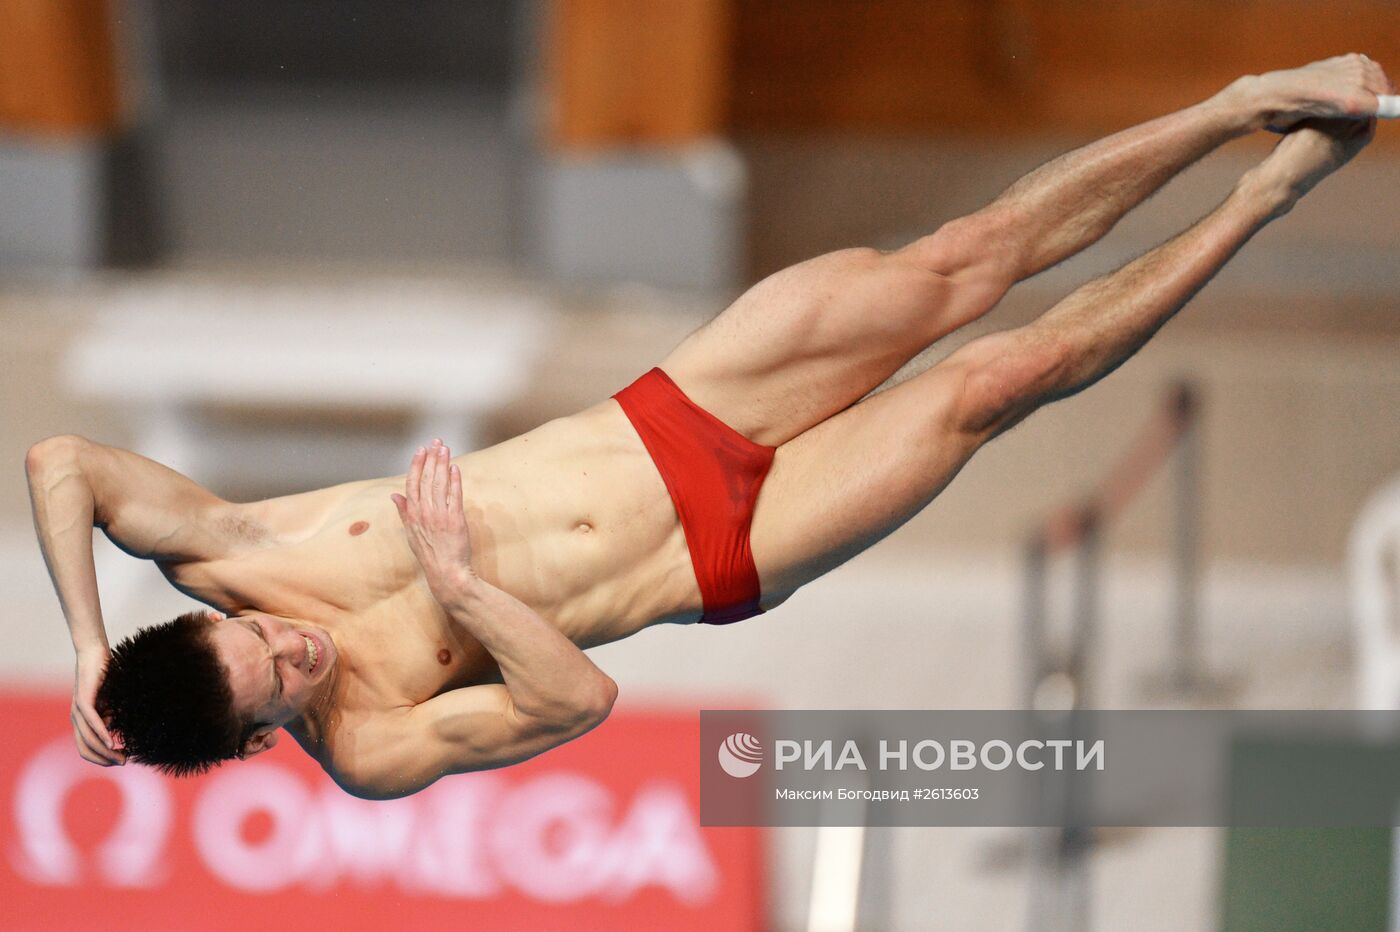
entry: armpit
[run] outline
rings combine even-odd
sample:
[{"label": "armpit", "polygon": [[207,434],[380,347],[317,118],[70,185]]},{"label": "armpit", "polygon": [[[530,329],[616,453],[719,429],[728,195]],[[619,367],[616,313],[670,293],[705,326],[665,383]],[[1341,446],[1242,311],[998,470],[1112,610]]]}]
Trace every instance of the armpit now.
[{"label": "armpit", "polygon": [[216,521],[215,530],[219,535],[233,541],[250,545],[266,544],[272,537],[267,527],[254,519],[243,510],[234,510],[219,516]]}]

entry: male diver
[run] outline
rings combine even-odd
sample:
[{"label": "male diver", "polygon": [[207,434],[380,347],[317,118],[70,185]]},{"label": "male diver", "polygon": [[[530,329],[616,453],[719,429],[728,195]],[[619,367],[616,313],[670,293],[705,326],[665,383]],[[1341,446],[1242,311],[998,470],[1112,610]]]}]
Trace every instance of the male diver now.
[{"label": "male diver", "polygon": [[[981,446],[1050,401],[1078,392],[1120,365],[1190,299],[1250,237],[1359,152],[1373,136],[1379,96],[1395,92],[1381,66],[1356,54],[1235,81],[1208,100],[1070,152],[1033,171],[984,208],[892,252],[850,248],[800,263],[760,282],[617,395],[495,446],[453,458],[440,442],[419,450],[406,476],[363,481],[250,504],[225,502],[180,474],[133,453],[69,435],[37,442],[26,457],[36,529],[78,655],[72,719],[79,754],[97,765],[139,761],[181,775],[272,748],[282,727],[349,793],[374,799],[408,795],[449,774],[517,763],[589,731],[609,713],[618,688],[583,651],[659,623],[731,623],[774,608],[799,588],[883,538],[930,502]],[[1269,156],[1245,173],[1216,210],[1167,243],[1077,290],[1029,325],[976,338],[930,369],[887,390],[865,397],[932,342],[988,312],[1012,285],[1088,247],[1177,173],[1229,140],[1267,127],[1284,134]],[[91,543],[94,525],[132,556],[154,560],[175,587],[211,608],[139,632],[109,651],[98,598]]]}]

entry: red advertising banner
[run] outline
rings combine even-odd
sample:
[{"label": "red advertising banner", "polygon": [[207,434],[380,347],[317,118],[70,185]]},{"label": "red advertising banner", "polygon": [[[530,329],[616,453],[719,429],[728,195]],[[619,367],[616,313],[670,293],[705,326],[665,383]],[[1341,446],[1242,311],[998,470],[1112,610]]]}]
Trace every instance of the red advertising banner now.
[{"label": "red advertising banner", "polygon": [[305,930],[389,928],[743,930],[763,927],[765,874],[759,829],[699,827],[698,714],[618,710],[596,731],[539,758],[504,770],[446,777],[420,794],[394,801],[361,801],[344,793],[289,739],[250,762],[232,762],[198,779],[174,780],[140,765],[100,768],[78,757],[68,722],[68,696],[0,691],[0,928],[34,930],[229,930],[284,923]]}]

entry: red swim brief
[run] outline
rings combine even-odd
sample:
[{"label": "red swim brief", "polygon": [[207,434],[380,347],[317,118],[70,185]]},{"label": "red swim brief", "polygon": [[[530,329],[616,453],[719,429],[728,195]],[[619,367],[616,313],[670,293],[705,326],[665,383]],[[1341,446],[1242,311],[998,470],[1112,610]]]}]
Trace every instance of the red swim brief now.
[{"label": "red swim brief", "polygon": [[760,585],[750,546],[750,528],[756,497],[771,465],[776,448],[753,442],[690,400],[660,368],[654,368],[614,395],[639,435],[663,479],[678,513],[703,601],[702,623],[730,624],[759,614]]}]

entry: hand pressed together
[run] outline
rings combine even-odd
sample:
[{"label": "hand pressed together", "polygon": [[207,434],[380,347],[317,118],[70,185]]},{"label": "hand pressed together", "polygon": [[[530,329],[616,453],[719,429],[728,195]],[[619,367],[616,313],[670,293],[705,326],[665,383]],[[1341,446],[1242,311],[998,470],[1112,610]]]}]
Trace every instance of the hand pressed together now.
[{"label": "hand pressed together", "polygon": [[405,482],[405,493],[391,495],[405,528],[409,544],[423,571],[430,589],[439,602],[444,604],[474,575],[471,567],[472,547],[463,506],[462,481],[459,467],[451,462],[450,449],[438,439],[428,448],[419,448],[412,460]]}]

